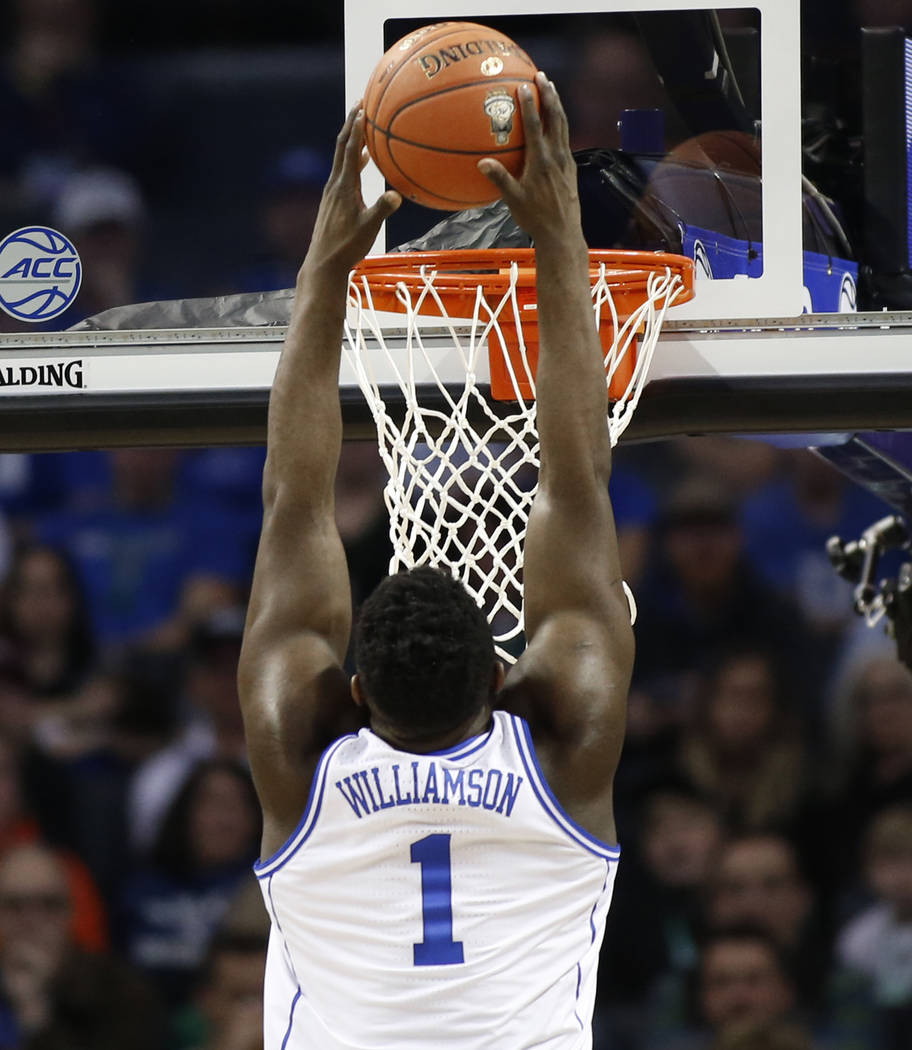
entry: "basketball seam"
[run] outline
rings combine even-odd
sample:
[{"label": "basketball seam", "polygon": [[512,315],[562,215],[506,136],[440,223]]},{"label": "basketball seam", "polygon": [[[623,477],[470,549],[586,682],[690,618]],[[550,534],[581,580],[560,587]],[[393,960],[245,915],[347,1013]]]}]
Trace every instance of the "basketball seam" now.
[{"label": "basketball seam", "polygon": [[[467,206],[472,207],[476,207],[483,206],[479,202],[464,200],[442,196],[424,185],[419,183],[402,169],[391,149],[387,150],[391,162],[409,184],[439,201],[459,205],[461,209]],[[495,195],[491,200],[496,199],[496,191],[493,187],[492,183],[492,191]],[[390,137],[386,136],[388,143]]]},{"label": "basketball seam", "polygon": [[483,157],[510,153],[525,149],[525,144],[501,148],[494,147],[490,150],[462,149],[440,146],[434,146],[414,141],[392,133],[371,122],[366,121],[376,132],[391,141],[397,141],[401,143],[431,152],[444,153],[450,153],[458,155],[475,155]]},{"label": "basketball seam", "polygon": [[[387,129],[384,131],[379,124],[375,124],[375,129],[393,138],[408,141],[397,135],[393,135],[390,131],[394,122],[399,115],[412,106],[446,94],[481,85],[492,84],[513,84],[520,85],[525,83],[532,84],[534,80],[517,76],[478,79],[470,81],[464,81],[457,85],[440,89],[434,92],[409,101],[401,105],[390,117]],[[444,152],[469,153],[480,152],[475,150],[444,150]],[[411,143],[415,145],[424,145],[417,143]],[[441,150],[435,147],[426,147],[436,149]]]}]

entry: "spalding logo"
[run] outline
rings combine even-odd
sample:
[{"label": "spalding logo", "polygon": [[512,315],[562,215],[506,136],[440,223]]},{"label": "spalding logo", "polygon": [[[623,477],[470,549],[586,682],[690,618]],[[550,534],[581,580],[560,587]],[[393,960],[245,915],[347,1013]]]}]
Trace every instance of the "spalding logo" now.
[{"label": "spalding logo", "polygon": [[0,393],[5,392],[6,388],[36,387],[47,389],[85,389],[84,362],[79,359],[69,361],[47,362],[39,364],[15,363],[5,363],[0,366]]},{"label": "spalding logo", "polygon": [[509,40],[485,39],[476,39],[456,43],[446,48],[439,48],[435,51],[416,56],[415,60],[428,80],[432,79],[444,69],[466,59],[488,55],[501,59],[505,56],[516,55],[534,69],[534,65],[522,49]]},{"label": "spalding logo", "polygon": [[42,226],[29,226],[18,229],[0,241],[0,308],[17,319],[32,322],[43,322],[57,317],[69,307],[78,293],[81,282],[82,270],[78,254],[72,242],[58,231]]}]

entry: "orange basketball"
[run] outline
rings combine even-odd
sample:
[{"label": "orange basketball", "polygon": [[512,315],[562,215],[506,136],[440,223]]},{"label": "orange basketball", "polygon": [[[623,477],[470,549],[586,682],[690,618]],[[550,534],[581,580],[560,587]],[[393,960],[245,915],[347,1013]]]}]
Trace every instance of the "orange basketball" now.
[{"label": "orange basketball", "polygon": [[385,54],[371,76],[364,96],[365,134],[368,150],[388,182],[406,198],[436,209],[457,210],[486,203],[498,198],[491,182],[477,170],[477,160],[488,155],[497,159],[514,175],[522,170],[525,143],[517,96],[519,84],[532,83],[536,68],[526,53],[504,34],[485,26],[467,22],[443,22],[422,27],[394,44]]}]

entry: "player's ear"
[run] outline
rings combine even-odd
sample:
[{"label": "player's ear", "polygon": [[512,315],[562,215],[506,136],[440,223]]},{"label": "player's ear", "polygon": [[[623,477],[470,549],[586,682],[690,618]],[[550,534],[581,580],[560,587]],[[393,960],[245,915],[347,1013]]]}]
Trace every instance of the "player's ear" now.
[{"label": "player's ear", "polygon": [[362,707],[366,704],[360,681],[359,676],[356,672],[351,678],[350,683],[350,689],[352,698],[357,707]]},{"label": "player's ear", "polygon": [[505,671],[504,664],[500,661],[495,661],[492,672],[491,685],[491,696],[493,697],[497,695],[503,687],[505,679]]}]

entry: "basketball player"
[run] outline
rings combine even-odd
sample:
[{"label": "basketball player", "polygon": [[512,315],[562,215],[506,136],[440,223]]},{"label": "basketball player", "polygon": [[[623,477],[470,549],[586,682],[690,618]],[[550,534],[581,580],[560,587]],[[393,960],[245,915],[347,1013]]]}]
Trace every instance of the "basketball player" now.
[{"label": "basketball player", "polygon": [[338,384],[347,274],[369,248],[382,221],[401,201],[392,190],[368,208],[362,202],[363,115],[354,109],[344,124],[308,254],[300,272],[293,315],[271,397],[264,485],[265,516],[240,667],[240,688],[252,769],[264,812],[263,859],[256,867],[272,924],[265,985],[265,1050],[577,1049],[590,1046],[597,959],[619,855],[612,812],[612,781],[621,748],[633,644],[607,487],[610,465],[605,375],[590,300],[588,267],[566,119],[554,86],[539,74],[540,118],[528,86],[519,98],[528,143],[524,173],[514,179],[492,158],[479,163],[536,244],[541,347],[538,378],[541,475],[525,546],[525,618],[528,646],[505,682],[486,620],[461,585],[438,571],[423,568],[386,579],[363,606],[355,652],[357,673],[349,684],[343,671],[351,627],[350,591],[343,549],[334,522],[333,483],[342,437]]}]

